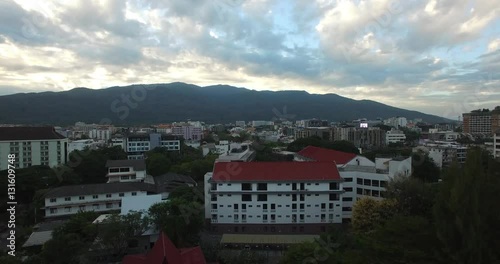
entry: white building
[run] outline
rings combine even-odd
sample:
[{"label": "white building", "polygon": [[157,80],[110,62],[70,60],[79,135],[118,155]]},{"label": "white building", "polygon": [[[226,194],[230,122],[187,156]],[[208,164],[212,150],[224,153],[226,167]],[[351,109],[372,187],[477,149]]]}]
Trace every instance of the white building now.
[{"label": "white building", "polygon": [[245,162],[252,161],[255,157],[256,153],[255,151],[251,149],[250,143],[232,143],[229,147],[230,150],[225,153],[221,154],[218,158],[217,161],[224,161],[228,162],[233,161],[240,161]]},{"label": "white building", "polygon": [[82,151],[86,149],[97,149],[99,145],[99,143],[91,139],[85,139],[83,140],[75,140],[68,143],[68,155],[75,150]]},{"label": "white building", "polygon": [[349,153],[333,150],[310,146],[296,153],[295,161],[314,161],[331,162],[337,165],[341,177],[344,181],[343,186],[345,192],[342,199],[342,218],[346,221],[352,217],[352,208],[355,202],[360,198],[366,196],[372,197],[376,199],[380,199],[384,197],[385,188],[389,180],[393,178],[397,175],[406,176],[410,176],[412,171],[411,166],[411,158],[377,159],[375,163],[363,156],[357,155],[353,153]]},{"label": "white building", "polygon": [[270,121],[252,121],[251,123],[252,127],[269,126],[275,125],[274,124],[274,122]]},{"label": "white building", "polygon": [[161,147],[166,149],[169,151],[180,151],[181,142],[179,137],[170,135],[152,133],[150,134],[139,134],[129,135],[126,140],[126,147],[125,152],[126,150],[129,159],[144,159],[144,153],[153,149],[157,147]]},{"label": "white building", "polygon": [[235,125],[237,126],[235,127],[241,127],[242,128],[246,127],[246,125],[245,121],[236,121]]},{"label": "white building", "polygon": [[111,146],[113,147],[118,146],[125,150],[126,142],[126,138],[120,137],[116,137],[111,139]]},{"label": "white building", "polygon": [[325,231],[329,223],[342,223],[342,209],[343,183],[335,164],[330,162],[216,162],[213,171],[205,175],[205,215],[207,222],[211,223],[212,231],[226,233],[317,233]]},{"label": "white building", "polygon": [[153,184],[133,182],[127,183],[115,183],[97,184],[75,185],[64,186],[55,188],[46,193],[45,198],[45,205],[43,209],[45,210],[45,217],[51,217],[68,216],[76,213],[80,211],[94,211],[98,212],[115,211],[120,211],[121,207],[121,198],[131,196],[143,196],[156,193],[156,186]]},{"label": "white building", "polygon": [[54,167],[67,163],[68,147],[68,139],[59,134],[51,127],[0,127],[0,170],[4,170],[8,168],[8,155],[14,154],[16,157],[13,165],[17,168],[24,168],[36,165],[44,165]]},{"label": "white building", "polygon": [[111,138],[111,130],[109,129],[96,129],[98,128],[90,130],[88,134],[91,139],[103,140],[106,142],[110,140]]},{"label": "white building", "polygon": [[422,152],[429,155],[429,156],[439,168],[446,167],[452,164],[455,160],[460,163],[465,163],[467,154],[467,147],[454,142],[438,141],[431,141],[427,142],[423,142],[420,146],[413,148],[413,152]]},{"label": "white building", "polygon": [[407,127],[408,123],[407,119],[404,117],[394,117],[384,120],[384,124],[390,126],[394,127],[395,128]]},{"label": "white building", "polygon": [[395,143],[404,143],[406,139],[406,138],[405,134],[401,131],[399,130],[391,129],[391,131],[388,131],[386,134],[386,144]]},{"label": "white building", "polygon": [[106,176],[108,179],[107,183],[122,182],[144,182],[146,177],[146,165],[145,160],[108,160],[106,164],[106,169],[107,167],[108,172]]}]

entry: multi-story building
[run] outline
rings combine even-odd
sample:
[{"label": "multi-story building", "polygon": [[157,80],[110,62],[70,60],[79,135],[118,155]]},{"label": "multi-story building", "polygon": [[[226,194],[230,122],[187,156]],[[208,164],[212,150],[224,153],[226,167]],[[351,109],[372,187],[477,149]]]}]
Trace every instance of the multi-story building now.
[{"label": "multi-story building", "polygon": [[88,134],[89,138],[94,139],[108,141],[111,139],[111,129],[108,128],[104,129],[100,128],[96,128],[89,131]]},{"label": "multi-story building", "polygon": [[16,156],[14,164],[16,168],[24,168],[36,165],[44,165],[52,167],[58,166],[66,163],[67,159],[68,139],[59,134],[51,127],[0,127],[0,170],[4,170],[8,168],[8,155],[13,154]]},{"label": "multi-story building", "polygon": [[429,141],[431,142],[426,142],[419,146],[414,148],[413,151],[417,153],[420,151],[424,153],[429,155],[429,156],[439,168],[446,167],[450,165],[455,161],[459,163],[464,164],[466,160],[467,154],[467,147],[454,142],[438,141]]},{"label": "multi-story building", "polygon": [[300,120],[296,121],[297,128],[298,127],[306,128],[311,127],[329,127],[330,125],[328,121],[326,120],[313,119],[310,119],[306,120]]},{"label": "multi-story building", "polygon": [[274,124],[274,122],[272,121],[253,121],[251,122],[252,126],[252,127],[269,126],[273,126]]},{"label": "multi-story building", "polygon": [[473,134],[485,134],[490,135],[494,132],[500,129],[500,106],[497,106],[493,111],[477,110],[472,111],[469,113],[463,113],[463,132]]},{"label": "multi-story building", "polygon": [[371,127],[367,128],[359,128],[355,130],[348,132],[348,141],[352,142],[356,147],[361,148],[365,148],[380,147],[385,145],[386,133],[385,131],[377,127]]},{"label": "multi-story building", "polygon": [[399,130],[391,129],[391,131],[386,132],[386,141],[385,139],[386,144],[397,143],[404,143],[406,139],[406,135],[401,131]]},{"label": "multi-story building", "polygon": [[99,145],[99,143],[93,140],[89,139],[84,139],[82,140],[74,140],[68,143],[68,154],[75,150],[82,151],[86,149],[97,149],[97,148]]},{"label": "multi-story building", "polygon": [[213,231],[224,233],[315,233],[324,232],[330,223],[342,223],[342,209],[343,183],[335,163],[329,162],[216,162],[213,171],[205,174],[205,216]]},{"label": "multi-story building", "polygon": [[316,147],[312,146],[308,146],[296,154],[295,161],[314,161],[329,162],[335,164],[338,168],[341,177],[344,181],[343,186],[345,192],[342,198],[342,217],[343,221],[349,221],[352,216],[352,208],[354,204],[359,198],[368,196],[377,199],[383,199],[388,181],[398,175],[407,176],[411,175],[411,157],[407,158],[391,158],[383,159],[377,158],[374,162],[361,155]]},{"label": "multi-story building", "polygon": [[186,140],[201,140],[203,136],[203,132],[202,127],[194,126],[176,126],[171,128],[172,134],[173,135],[177,136],[181,136]]},{"label": "multi-story building", "polygon": [[106,164],[106,169],[107,167],[108,172],[106,176],[108,179],[107,183],[122,182],[143,182],[146,177],[146,165],[145,160],[108,160]]},{"label": "multi-story building", "polygon": [[351,126],[346,126],[344,127],[334,127],[333,130],[333,141],[342,140],[348,141],[349,139],[349,133],[356,130],[356,128]]},{"label": "multi-story building", "polygon": [[408,123],[407,119],[404,117],[394,117],[384,120],[384,124],[396,128],[406,127]]},{"label": "multi-story building", "polygon": [[333,140],[333,131],[331,127],[309,127],[307,128],[299,128],[295,129],[295,139],[313,137],[311,136],[316,136],[322,138],[320,139],[329,140]]},{"label": "multi-story building", "polygon": [[135,134],[127,136],[125,152],[126,151],[128,155],[128,159],[144,159],[144,153],[157,147],[161,147],[166,149],[170,151],[180,151],[181,141],[179,137],[171,135],[160,134],[154,133],[149,134]]},{"label": "multi-story building", "polygon": [[122,197],[135,196],[144,196],[150,194],[156,194],[157,190],[154,184],[131,182],[126,183],[115,183],[97,184],[75,185],[64,186],[55,188],[46,193],[45,198],[45,205],[43,209],[45,210],[45,217],[55,217],[68,216],[76,213],[80,211],[94,211],[98,212],[115,211],[120,211],[121,207],[121,201]]},{"label": "multi-story building", "polygon": [[235,124],[235,126],[243,128],[246,127],[246,122],[244,121],[236,121]]},{"label": "multi-story building", "polygon": [[256,152],[251,148],[251,144],[249,143],[245,143],[237,144],[239,143],[234,143],[230,145],[229,146],[229,151],[220,155],[219,156],[217,160],[217,161],[226,162],[237,162],[235,161],[246,162],[251,161],[255,158],[256,154]]}]

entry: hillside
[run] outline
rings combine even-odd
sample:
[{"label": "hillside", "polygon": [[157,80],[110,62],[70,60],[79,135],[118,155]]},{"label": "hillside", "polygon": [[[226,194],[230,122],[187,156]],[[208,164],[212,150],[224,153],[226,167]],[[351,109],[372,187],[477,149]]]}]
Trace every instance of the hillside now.
[{"label": "hillside", "polygon": [[428,122],[442,122],[447,120],[443,118],[418,112],[393,107],[369,100],[354,100],[334,94],[312,94],[302,91],[256,91],[224,85],[202,87],[183,83],[172,83],[168,84],[136,85],[95,90],[84,88],[76,88],[69,91],[59,92],[25,93],[4,96],[0,96],[0,123],[48,124],[67,125],[80,121],[90,123],[111,122],[117,125],[147,124],[187,120],[197,120],[213,123],[224,123],[239,120],[275,120],[281,118],[292,120],[314,118],[326,119],[330,121],[339,121],[366,118],[370,119],[403,116],[409,119],[420,118]]}]

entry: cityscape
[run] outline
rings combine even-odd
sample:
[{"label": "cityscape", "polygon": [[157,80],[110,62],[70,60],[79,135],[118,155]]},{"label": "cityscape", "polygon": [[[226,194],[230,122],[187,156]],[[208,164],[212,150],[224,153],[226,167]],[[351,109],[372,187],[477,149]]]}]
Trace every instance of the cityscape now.
[{"label": "cityscape", "polygon": [[437,0],[415,1],[383,0],[256,0],[156,1],[130,0],[56,1],[0,0],[0,264],[286,264],[500,264],[500,126],[500,4],[494,1]]}]

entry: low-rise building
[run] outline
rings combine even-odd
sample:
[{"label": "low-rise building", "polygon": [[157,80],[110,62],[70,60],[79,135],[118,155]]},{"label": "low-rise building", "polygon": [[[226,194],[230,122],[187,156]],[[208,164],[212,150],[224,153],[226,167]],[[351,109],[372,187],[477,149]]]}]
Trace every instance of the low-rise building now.
[{"label": "low-rise building", "polygon": [[169,151],[180,151],[181,145],[181,139],[177,136],[155,133],[147,134],[144,133],[140,134],[132,134],[127,137],[125,152],[126,151],[129,159],[144,159],[144,153],[157,147],[161,147],[166,149]]},{"label": "low-rise building", "polygon": [[205,198],[205,217],[210,224],[212,231],[226,233],[316,233],[324,231],[329,223],[342,223],[342,209],[343,182],[335,164],[331,162],[216,162],[213,171],[205,174]]},{"label": "low-rise building", "polygon": [[46,218],[55,217],[62,217],[71,215],[81,211],[94,211],[98,212],[121,211],[121,201],[122,197],[133,196],[141,196],[157,193],[157,189],[155,184],[132,182],[123,183],[117,182],[118,183],[95,184],[75,185],[63,186],[52,189],[45,194],[45,204],[44,208]]},{"label": "low-rise building", "polygon": [[495,158],[500,158],[500,131],[498,131],[498,132],[494,134],[493,145],[493,154]]},{"label": "low-rise building", "polygon": [[190,187],[194,187],[198,185],[191,177],[184,175],[170,172],[165,174],[154,177],[154,181],[157,188],[157,193],[161,194],[162,200],[167,200],[171,192],[180,187],[185,186]]},{"label": "low-rise building", "polygon": [[230,150],[225,153],[221,154],[218,158],[217,161],[227,162],[236,161],[247,162],[251,161],[255,158],[256,154],[256,152],[255,151],[251,149],[251,145],[250,143],[246,143],[236,144],[234,143],[230,145]]},{"label": "low-rise building", "polygon": [[429,156],[439,168],[446,167],[450,166],[455,160],[459,163],[464,164],[466,160],[468,147],[459,144],[454,142],[438,141],[428,141],[423,143],[417,147],[413,148],[413,152],[422,152],[429,155]]},{"label": "low-rise building", "polygon": [[68,139],[57,133],[53,127],[0,127],[0,170],[6,170],[10,163],[8,159],[9,155],[16,155],[13,164],[16,168],[25,168],[36,165],[43,165],[55,167],[66,163],[68,154]]},{"label": "low-rise building", "polygon": [[391,129],[391,131],[386,132],[386,144],[397,143],[404,143],[406,139],[406,135],[402,131],[393,129]]},{"label": "low-rise building", "polygon": [[124,182],[144,182],[146,175],[146,165],[145,160],[107,160],[106,166],[108,173],[105,175],[108,179],[107,183]]}]

